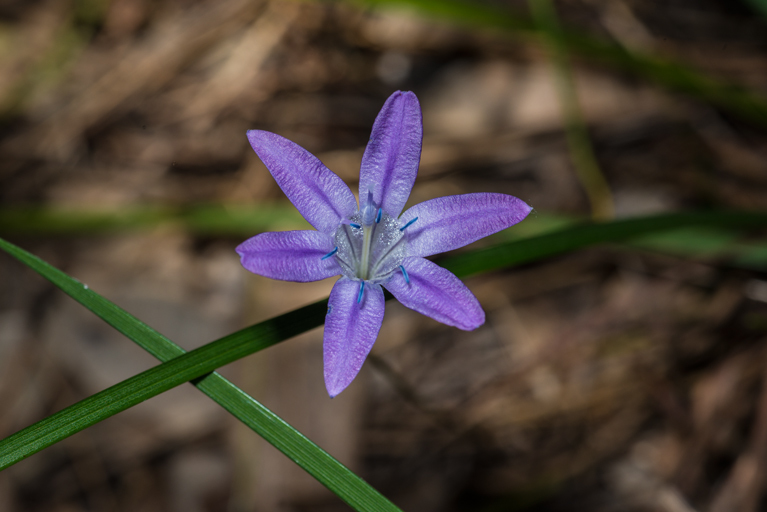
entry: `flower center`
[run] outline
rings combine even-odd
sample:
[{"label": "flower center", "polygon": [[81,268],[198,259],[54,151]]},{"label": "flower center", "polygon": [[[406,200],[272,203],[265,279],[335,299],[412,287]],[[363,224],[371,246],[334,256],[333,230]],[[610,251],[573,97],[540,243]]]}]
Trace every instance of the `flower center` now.
[{"label": "flower center", "polygon": [[367,205],[362,210],[351,217],[348,224],[342,223],[335,233],[334,238],[337,250],[335,255],[345,276],[356,280],[367,281],[376,284],[387,281],[394,271],[398,270],[406,254],[407,241],[403,231],[398,227],[397,220],[379,208],[372,216],[367,210]]}]

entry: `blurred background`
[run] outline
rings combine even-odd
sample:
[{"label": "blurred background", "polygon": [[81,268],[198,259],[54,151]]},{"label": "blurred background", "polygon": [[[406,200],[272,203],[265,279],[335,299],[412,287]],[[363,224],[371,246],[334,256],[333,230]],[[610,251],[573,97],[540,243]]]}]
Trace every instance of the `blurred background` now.
[{"label": "blurred background", "polygon": [[[524,223],[473,247],[541,233],[582,220],[715,208],[767,211],[767,6],[760,0],[564,0],[555,2],[487,1],[91,0],[3,0],[0,4],[0,234],[77,278],[188,349],[327,296],[334,280],[310,284],[277,283],[242,270],[233,247],[261,231],[306,228],[246,141],[246,129],[267,129],[289,138],[315,154],[356,190],[359,164],[375,115],[396,89],[415,91],[423,108],[425,133],[421,169],[409,204],[448,194],[493,190],[518,196],[536,209]],[[223,373],[408,511],[597,511],[723,512],[767,510],[767,246],[762,233],[718,229],[679,230],[619,245],[594,248],[465,280],[487,311],[487,323],[474,332],[458,331],[390,302],[373,355],[349,389],[331,401],[324,392],[320,328],[223,368]],[[139,511],[341,511],[346,505],[190,385],[184,385],[102,422],[0,473],[0,509],[10,512]],[[0,429],[2,437],[156,364],[150,356],[8,255],[0,254]]]}]

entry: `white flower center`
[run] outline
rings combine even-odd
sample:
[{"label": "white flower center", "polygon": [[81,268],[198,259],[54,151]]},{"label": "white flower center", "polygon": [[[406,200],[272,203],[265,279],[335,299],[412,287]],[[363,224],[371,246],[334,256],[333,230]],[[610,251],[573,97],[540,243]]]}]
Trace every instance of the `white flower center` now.
[{"label": "white flower center", "polygon": [[404,232],[399,228],[397,220],[378,208],[376,215],[370,215],[367,207],[350,218],[348,224],[342,223],[333,235],[337,250],[335,254],[344,275],[352,279],[378,284],[387,281],[395,271],[399,270],[407,250],[407,242]]}]

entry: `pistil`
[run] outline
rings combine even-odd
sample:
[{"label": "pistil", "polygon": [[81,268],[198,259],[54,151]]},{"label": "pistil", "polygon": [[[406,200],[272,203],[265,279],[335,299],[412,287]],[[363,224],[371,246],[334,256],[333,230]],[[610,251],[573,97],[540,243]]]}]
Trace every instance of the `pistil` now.
[{"label": "pistil", "polygon": [[[402,262],[407,244],[406,238],[399,228],[397,221],[373,203],[372,193],[369,193],[365,201],[361,203],[360,211],[348,219],[342,221],[334,236],[337,251],[327,257],[335,257],[341,266],[343,274],[351,279],[371,284],[378,284],[386,281]],[[366,286],[361,286],[359,300],[361,302]]]},{"label": "pistil", "polygon": [[363,280],[369,279],[369,263],[374,230],[375,224],[368,226],[363,226],[363,231],[362,254],[357,272],[358,277]]},{"label": "pistil", "polygon": [[381,218],[382,212],[381,208],[376,209],[373,199],[373,192],[369,188],[366,203],[361,209],[363,235],[362,250],[362,254],[357,272],[358,277],[363,280],[370,279],[370,258],[374,237],[375,229]]}]

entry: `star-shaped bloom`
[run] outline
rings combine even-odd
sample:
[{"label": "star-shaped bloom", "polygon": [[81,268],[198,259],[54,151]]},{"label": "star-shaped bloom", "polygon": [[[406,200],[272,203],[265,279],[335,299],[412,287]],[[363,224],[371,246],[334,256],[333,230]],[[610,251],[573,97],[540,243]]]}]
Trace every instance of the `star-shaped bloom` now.
[{"label": "star-shaped bloom", "polygon": [[359,184],[359,207],[352,191],[342,180],[305,149],[274,133],[252,129],[247,135],[251,145],[285,194],[315,230],[261,233],[236,248],[246,269],[259,275],[287,281],[308,282],[340,275],[330,294],[324,333],[324,374],[327,391],[332,398],[346,388],[356,376],[376,340],[384,315],[384,287],[405,306],[446,324],[465,330],[474,330],[485,322],[485,314],[476,298],[454,274],[430,261],[425,257],[458,248],[518,223],[528,215],[532,208],[516,197],[498,193],[476,193],[442,197],[419,203],[402,213],[418,171],[422,141],[422,113],[415,93],[397,91],[389,97],[376,119],[361,164]]}]

